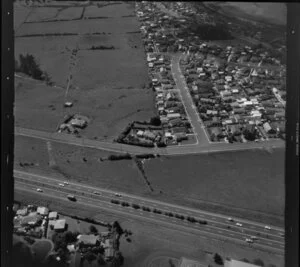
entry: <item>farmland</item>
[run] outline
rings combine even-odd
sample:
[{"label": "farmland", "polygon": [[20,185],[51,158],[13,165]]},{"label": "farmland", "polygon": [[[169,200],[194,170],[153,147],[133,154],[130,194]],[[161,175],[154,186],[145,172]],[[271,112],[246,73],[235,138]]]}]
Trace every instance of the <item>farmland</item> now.
[{"label": "farmland", "polygon": [[[59,7],[50,5],[31,8],[16,4],[15,33],[15,58],[18,60],[20,54],[32,54],[42,69],[48,73],[55,86],[47,86],[31,80],[17,77],[15,82],[16,94],[16,125],[28,128],[41,129],[53,132],[66,114],[75,112],[87,116],[91,121],[87,129],[83,131],[81,135],[91,138],[111,140],[132,120],[147,120],[154,115],[153,94],[147,87],[149,82],[148,78],[144,52],[138,24],[131,4],[122,3],[108,4],[102,7],[92,3],[84,7],[70,1],[68,6]],[[74,107],[68,110],[63,109],[63,105],[66,100],[74,102]],[[114,47],[110,50],[90,50],[93,46]],[[68,93],[65,88],[70,80]],[[107,15],[109,18],[99,18]],[[95,16],[92,20],[87,18]]]}]

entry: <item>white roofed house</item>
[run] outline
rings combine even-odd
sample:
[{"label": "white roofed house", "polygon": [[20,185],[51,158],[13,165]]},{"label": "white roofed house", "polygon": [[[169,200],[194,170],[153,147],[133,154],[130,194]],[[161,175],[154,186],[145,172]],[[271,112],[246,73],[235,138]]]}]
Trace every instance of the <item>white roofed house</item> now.
[{"label": "white roofed house", "polygon": [[37,213],[44,216],[44,215],[48,215],[49,211],[50,210],[46,207],[38,207],[37,209]]}]

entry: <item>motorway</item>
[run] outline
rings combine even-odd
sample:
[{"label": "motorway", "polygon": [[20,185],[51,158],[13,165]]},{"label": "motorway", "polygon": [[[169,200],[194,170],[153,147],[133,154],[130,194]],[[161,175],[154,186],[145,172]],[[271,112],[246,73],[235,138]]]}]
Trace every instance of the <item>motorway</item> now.
[{"label": "motorway", "polygon": [[[39,194],[67,201],[66,197],[68,193],[75,195],[77,199],[77,204],[81,204],[93,206],[110,212],[124,215],[127,217],[133,217],[140,220],[152,222],[186,232],[196,233],[220,240],[225,240],[262,250],[280,254],[284,254],[284,229],[271,226],[271,230],[265,230],[265,225],[247,220],[234,218],[234,222],[229,222],[226,216],[162,202],[133,195],[122,193],[121,197],[117,197],[113,191],[68,181],[68,184],[63,187],[59,185],[62,181],[52,177],[48,177],[14,170],[15,190],[24,190],[31,193]],[[175,215],[191,216],[199,220],[203,220],[207,221],[207,225],[196,223],[192,223],[186,220],[182,220],[175,217],[169,217],[164,213],[171,212]],[[154,209],[161,210],[160,214],[131,207],[132,203],[149,208],[153,211]],[[130,204],[127,208],[119,204],[111,204],[112,199],[126,202]],[[251,244],[246,243],[244,239],[252,236],[257,236],[258,240]],[[40,194],[35,189],[40,188],[44,191]],[[236,225],[237,222],[241,223],[242,227]]]}]

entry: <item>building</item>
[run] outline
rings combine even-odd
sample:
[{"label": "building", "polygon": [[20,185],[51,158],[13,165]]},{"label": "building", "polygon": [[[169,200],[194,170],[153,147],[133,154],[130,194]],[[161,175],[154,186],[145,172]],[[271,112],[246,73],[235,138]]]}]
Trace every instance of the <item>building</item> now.
[{"label": "building", "polygon": [[38,207],[37,209],[37,213],[44,216],[49,214],[49,209],[46,207]]},{"label": "building", "polygon": [[52,212],[50,212],[48,216],[49,220],[56,220],[58,217],[58,213],[54,211]]},{"label": "building", "polygon": [[64,231],[66,227],[66,220],[64,219],[59,219],[61,220],[56,220],[54,224],[54,230],[59,231]]},{"label": "building", "polygon": [[26,208],[21,209],[17,210],[16,215],[25,216],[28,214],[28,209]]},{"label": "building", "polygon": [[244,261],[233,260],[226,260],[224,264],[224,267],[256,267],[259,266],[254,264],[243,262]]},{"label": "building", "polygon": [[167,116],[168,119],[175,118],[179,118],[182,116],[178,113],[171,113],[167,114]]},{"label": "building", "polygon": [[78,243],[81,243],[82,245],[89,246],[95,246],[99,244],[99,236],[97,235],[78,235],[77,240],[78,238]]},{"label": "building", "polygon": [[29,225],[34,226],[38,224],[42,221],[42,216],[38,214],[35,212],[36,213],[31,213],[31,214],[22,218],[21,223],[22,226]]}]

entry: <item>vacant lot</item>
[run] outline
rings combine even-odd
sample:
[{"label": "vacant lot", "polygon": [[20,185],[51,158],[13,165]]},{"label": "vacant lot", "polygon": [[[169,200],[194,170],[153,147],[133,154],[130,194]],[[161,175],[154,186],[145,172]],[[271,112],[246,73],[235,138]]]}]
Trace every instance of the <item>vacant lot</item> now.
[{"label": "vacant lot", "polygon": [[[98,187],[109,188],[113,190],[119,190],[132,193],[137,193],[142,194],[148,190],[138,168],[133,160],[109,161],[101,161],[101,158],[107,158],[111,153],[94,149],[80,148],[76,146],[69,145],[51,142],[51,147],[54,164],[51,168],[49,165],[49,155],[46,141],[27,137],[17,136],[15,139],[15,160],[14,158],[15,169],[52,176],[65,180],[80,182],[87,184],[94,185]],[[21,167],[19,163],[33,163],[33,166]]]},{"label": "vacant lot", "polygon": [[162,198],[167,199],[169,198],[176,202],[187,203],[196,207],[220,212],[231,213],[249,218],[261,220],[268,218],[274,223],[281,224],[283,219],[284,211],[284,150],[281,149],[270,152],[258,150],[254,151],[217,153],[205,155],[166,157],[150,160],[145,163],[145,168],[148,179],[155,190],[163,191]]},{"label": "vacant lot", "polygon": [[[16,78],[16,124],[23,127],[54,131],[65,115],[73,112],[80,113],[90,118],[91,122],[88,127],[82,134],[90,138],[94,138],[110,140],[114,139],[125,126],[133,120],[147,120],[154,115],[153,92],[145,88],[149,82],[144,52],[141,37],[139,33],[139,25],[135,17],[121,17],[134,14],[134,10],[130,4],[120,3],[103,7],[90,6],[100,12],[99,16],[107,10],[114,10],[119,16],[102,19],[86,19],[73,21],[55,22],[28,23],[22,24],[15,22],[16,26],[20,26],[16,34],[15,43],[15,56],[17,60],[20,54],[28,53],[34,55],[40,67],[50,75],[52,82],[59,87],[48,87],[37,82]],[[51,19],[71,19],[77,17],[83,8],[75,5],[67,8],[51,7],[35,7],[29,17],[33,20],[48,19],[45,10],[51,9]],[[67,110],[61,108],[66,100],[74,102],[74,108]],[[45,33],[51,34],[64,33],[74,33],[74,36],[42,36]],[[105,46],[115,48],[111,50],[88,50],[93,47]],[[18,12],[24,21],[27,9],[22,8]],[[37,34],[41,36],[30,37],[20,37],[29,34]],[[65,99],[67,85],[70,77],[69,90]],[[72,49],[77,49],[77,53],[72,55]]]}]

